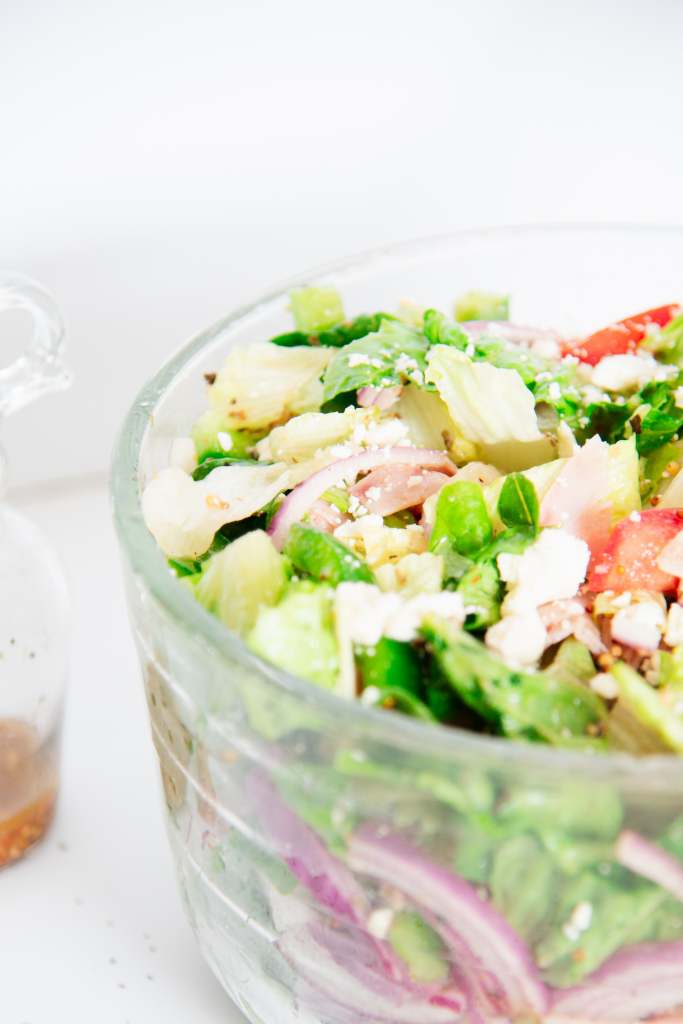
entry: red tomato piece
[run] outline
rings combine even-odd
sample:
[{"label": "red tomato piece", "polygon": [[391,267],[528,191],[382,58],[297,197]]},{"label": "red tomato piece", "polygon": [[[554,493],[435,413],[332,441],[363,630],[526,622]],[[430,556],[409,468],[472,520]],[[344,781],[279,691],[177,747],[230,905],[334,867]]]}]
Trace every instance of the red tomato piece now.
[{"label": "red tomato piece", "polygon": [[591,365],[597,365],[605,356],[623,354],[635,351],[646,335],[648,325],[655,324],[664,328],[680,311],[680,305],[671,304],[640,313],[605,327],[581,341],[573,343],[565,348],[565,354],[571,354]]},{"label": "red tomato piece", "polygon": [[657,565],[657,558],[663,549],[683,528],[683,511],[676,509],[648,509],[629,515],[615,526],[605,547],[593,560],[588,576],[588,589],[594,592],[609,590],[620,592],[638,589],[667,593],[676,590],[677,578],[660,570]]}]

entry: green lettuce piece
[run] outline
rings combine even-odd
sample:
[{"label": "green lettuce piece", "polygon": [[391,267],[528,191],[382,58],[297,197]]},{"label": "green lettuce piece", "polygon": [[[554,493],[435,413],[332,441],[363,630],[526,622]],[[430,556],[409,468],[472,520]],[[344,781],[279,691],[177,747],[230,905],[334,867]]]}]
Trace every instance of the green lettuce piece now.
[{"label": "green lettuce piece", "polygon": [[595,674],[596,670],[592,655],[586,646],[571,636],[563,641],[558,649],[552,662],[545,670],[550,675],[559,680],[579,684],[587,684]]},{"label": "green lettuce piece", "polygon": [[456,301],[454,309],[456,321],[493,320],[500,321],[509,320],[509,296],[495,293],[473,290],[464,294]]},{"label": "green lettuce piece", "polygon": [[649,383],[639,392],[633,401],[637,400],[638,405],[629,423],[636,436],[636,445],[640,455],[646,455],[672,439],[683,428],[683,410],[676,405],[674,392],[681,382],[681,373],[671,380]]},{"label": "green lettuce piece", "polygon": [[597,435],[603,440],[611,444],[623,438],[626,426],[631,415],[634,410],[629,403],[621,404],[607,400],[603,402],[589,402],[579,417],[578,426],[575,432],[578,440],[582,444],[592,436]]},{"label": "green lettuce piece", "polygon": [[293,290],[289,295],[290,305],[296,328],[300,331],[309,334],[315,334],[342,322],[345,318],[342,300],[337,290],[332,287],[306,287]]},{"label": "green lettuce piece", "polygon": [[574,779],[567,779],[561,785],[541,786],[519,786],[510,792],[498,809],[500,827],[506,830],[513,826],[543,834],[550,831],[575,838],[581,836],[589,838],[610,841],[615,839],[623,823],[623,808],[618,792],[610,784],[594,782],[588,783]]},{"label": "green lettuce piece", "polygon": [[401,911],[394,918],[388,936],[389,943],[396,954],[407,964],[411,978],[417,983],[426,985],[443,983],[449,978],[450,970],[446,949],[440,937],[424,920],[420,915],[412,911]]},{"label": "green lettuce piece", "polygon": [[639,461],[636,443],[636,438],[633,436],[610,445],[608,452],[608,470],[609,490],[608,499],[612,508],[612,522],[616,523],[632,512],[640,510],[641,506],[639,471]]},{"label": "green lettuce piece", "polygon": [[539,740],[558,746],[599,748],[602,744],[590,735],[591,731],[597,731],[606,717],[605,703],[595,693],[584,686],[558,680],[542,672],[532,673],[512,670],[492,655],[480,641],[435,617],[424,623],[423,632],[442,671],[462,701],[505,734]]},{"label": "green lettuce piece", "polygon": [[356,651],[356,661],[359,668],[364,689],[370,686],[383,690],[389,688],[400,689],[419,697],[421,689],[421,666],[420,659],[416,651],[410,644],[383,636],[373,647],[359,647]]},{"label": "green lettuce piece", "polygon": [[624,704],[632,716],[648,731],[652,731],[669,749],[678,753],[683,753],[683,717],[670,709],[664,704],[656,689],[647,683],[639,673],[624,663],[620,662],[612,666],[610,672],[617,684],[619,691],[618,702]]},{"label": "green lettuce piece", "polygon": [[507,528],[519,530],[528,530],[533,537],[538,533],[539,525],[539,503],[533,483],[521,473],[513,473],[506,477],[498,498],[497,511],[498,518]]},{"label": "green lettuce piece", "polygon": [[473,557],[489,544],[493,536],[493,530],[486,506],[481,485],[473,481],[455,481],[447,484],[440,490],[436,506],[434,524],[429,545],[430,551],[437,553],[451,549],[461,556]]},{"label": "green lettuce piece", "polygon": [[381,312],[369,315],[360,315],[350,320],[313,334],[296,331],[279,335],[271,339],[271,343],[284,347],[296,347],[306,345],[319,345],[338,348],[378,330],[382,321],[397,319],[391,315]]},{"label": "green lettuce piece", "polygon": [[235,465],[255,465],[259,464],[257,460],[250,458],[242,457],[226,453],[221,455],[211,452],[206,452],[192,474],[193,479],[196,481],[202,480],[211,473],[214,469],[226,466]]},{"label": "green lettuce piece", "polygon": [[660,839],[661,845],[670,853],[674,856],[683,861],[683,815],[673,821],[667,828]]},{"label": "green lettuce piece", "polygon": [[285,587],[285,573],[282,556],[278,553],[268,535],[259,529],[247,533],[219,552],[214,554],[203,564],[201,575],[195,587],[195,595],[198,601],[231,629],[244,635],[255,625],[261,606],[275,605]]},{"label": "green lettuce piece", "polygon": [[640,460],[640,491],[643,502],[647,502],[654,494],[660,494],[669,481],[667,467],[673,462],[680,462],[682,454],[680,442],[665,442],[664,444],[653,450]]},{"label": "green lettuce piece", "polygon": [[494,624],[500,619],[500,607],[503,595],[503,587],[496,564],[492,561],[475,565],[466,571],[457,585],[457,592],[461,594],[467,614],[465,625],[466,629],[476,631]]},{"label": "green lettuce piece", "polygon": [[[620,948],[653,939],[660,927],[662,916],[671,900],[663,890],[648,885],[628,890],[609,884],[591,872],[578,877],[573,885],[566,887],[559,904],[556,925],[536,947],[536,957],[548,982],[563,987],[577,984],[595,970]],[[592,912],[589,926],[584,930],[577,932],[566,926],[578,904],[589,904]]]},{"label": "green lettuce piece", "polygon": [[434,309],[427,309],[423,316],[423,327],[424,333],[431,345],[451,345],[464,352],[471,346],[471,340],[468,334],[456,323],[449,319],[442,313]]},{"label": "green lettuce piece", "polygon": [[333,592],[330,588],[307,581],[291,582],[276,607],[262,607],[247,641],[252,650],[277,666],[327,689],[335,689],[339,671],[338,653],[334,630],[332,604]]},{"label": "green lettuce piece", "polygon": [[557,896],[557,876],[552,858],[536,839],[529,835],[517,835],[505,840],[496,850],[489,882],[494,906],[503,914],[510,925],[529,943],[533,943],[543,928],[544,923],[552,914]]},{"label": "green lettuce piece", "polygon": [[656,354],[662,362],[680,365],[683,360],[683,314],[673,318],[658,334],[647,337],[643,344]]},{"label": "green lettuce piece", "polygon": [[[227,458],[234,461],[248,458],[253,447],[263,436],[263,431],[235,430],[228,425],[224,412],[219,408],[209,408],[198,418],[192,429],[192,437],[200,465],[206,460],[213,460]],[[222,434],[222,440],[229,442],[226,450],[218,436]]]},{"label": "green lettuce piece", "polygon": [[668,689],[679,690],[683,691],[683,644],[675,647],[670,651],[659,651],[659,685]]},{"label": "green lettuce piece", "polygon": [[374,576],[365,562],[356,555],[344,544],[332,536],[314,528],[296,522],[291,528],[283,553],[289,558],[295,570],[306,575],[319,582],[327,583],[334,587],[344,581],[361,581],[370,583],[374,582]]},{"label": "green lettuce piece", "polygon": [[[541,502],[566,463],[566,459],[562,458],[551,461],[522,471],[523,476],[533,485],[538,501]],[[503,524],[498,515],[497,509],[500,496],[508,477],[503,475],[484,487],[484,495],[488,510],[494,525],[494,529],[498,530],[503,528]]]},{"label": "green lettuce piece", "polygon": [[339,395],[355,391],[366,386],[380,387],[397,385],[411,379],[419,383],[423,382],[428,341],[421,332],[396,320],[382,320],[378,330],[350,343],[336,353],[327,367],[323,378],[325,402],[330,402]]},{"label": "green lettuce piece", "polygon": [[520,445],[544,440],[538,428],[534,406],[534,398],[516,371],[497,367],[486,362],[475,362],[455,347],[444,345],[433,346],[428,354],[426,380],[434,384],[447,407],[456,429],[463,438],[476,445],[493,446],[506,442],[516,442]]}]

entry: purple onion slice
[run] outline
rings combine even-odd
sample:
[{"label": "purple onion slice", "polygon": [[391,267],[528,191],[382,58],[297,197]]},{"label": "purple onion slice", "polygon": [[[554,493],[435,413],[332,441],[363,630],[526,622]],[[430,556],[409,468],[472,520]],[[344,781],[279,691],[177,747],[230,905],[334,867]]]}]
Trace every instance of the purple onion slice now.
[{"label": "purple onion slice", "polygon": [[334,462],[315,473],[292,490],[285,499],[269,525],[268,532],[277,548],[282,550],[292,524],[301,520],[315,502],[330,488],[344,482],[353,482],[361,472],[367,472],[380,466],[391,464],[409,464],[428,469],[435,469],[454,476],[456,467],[445,452],[405,446],[396,446],[388,448],[369,449],[358,454]]},{"label": "purple onion slice", "polygon": [[618,838],[615,849],[615,856],[619,863],[633,872],[659,885],[683,903],[683,864],[676,858],[638,833],[626,830],[622,832]]},{"label": "purple onion slice", "polygon": [[407,841],[382,827],[364,825],[352,836],[349,846],[349,862],[356,871],[369,875],[401,890],[416,906],[424,908],[447,927],[440,932],[449,943],[455,965],[467,979],[485,1019],[490,1019],[494,1006],[499,1016],[543,1015],[548,1008],[549,994],[526,945],[500,914],[465,880],[433,862]]},{"label": "purple onion slice", "polygon": [[[656,1014],[664,1014],[683,1004],[683,941],[666,943],[647,943],[627,948],[614,955],[581,985],[556,993],[551,1011],[546,1024],[565,1024],[580,1020],[629,1024],[649,1018]],[[683,1017],[671,1018],[680,1022]]]}]

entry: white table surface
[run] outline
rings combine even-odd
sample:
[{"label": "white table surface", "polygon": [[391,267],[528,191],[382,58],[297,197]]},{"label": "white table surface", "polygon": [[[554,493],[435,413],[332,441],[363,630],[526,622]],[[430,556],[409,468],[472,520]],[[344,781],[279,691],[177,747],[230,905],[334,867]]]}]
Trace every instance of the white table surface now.
[{"label": "white table surface", "polygon": [[21,863],[0,872],[0,1018],[3,1024],[239,1024],[244,1021],[202,961],[181,907],[163,825],[159,783],[138,668],[125,611],[117,552],[104,479],[95,479],[79,485],[37,488],[17,494],[18,503],[54,541],[70,576],[74,607],[73,653],[64,742],[62,792],[55,823],[46,841]]},{"label": "white table surface", "polygon": [[680,42],[683,32],[683,5],[677,0],[581,0],[565,5],[533,0],[424,0],[419,5],[381,0],[322,5],[314,0],[146,0],[100,4],[87,0],[6,0],[0,7],[0,267],[32,273],[54,292],[66,316],[74,389],[28,408],[3,428],[15,484],[54,483],[21,492],[22,503],[52,536],[72,575],[75,627],[61,804],[51,837],[25,862],[0,874],[0,1024],[236,1024],[241,1021],[202,962],[182,913],[163,829],[154,758],[125,610],[104,480],[115,429],[141,382],[189,335],[278,279],[324,260],[389,241],[480,224],[598,220],[683,223]]}]

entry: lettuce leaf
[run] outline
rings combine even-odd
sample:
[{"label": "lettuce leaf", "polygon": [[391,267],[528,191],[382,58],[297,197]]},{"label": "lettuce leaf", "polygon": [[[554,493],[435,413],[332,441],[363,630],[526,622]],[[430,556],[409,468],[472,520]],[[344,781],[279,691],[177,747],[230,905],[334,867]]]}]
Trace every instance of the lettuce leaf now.
[{"label": "lettuce leaf", "polygon": [[517,372],[510,369],[502,369],[484,362],[475,362],[456,348],[444,345],[435,345],[428,354],[426,380],[435,384],[459,433],[467,440],[478,445],[491,446],[510,441],[525,443],[543,440],[537,424],[533,396]]},{"label": "lettuce leaf", "polygon": [[425,360],[429,342],[420,331],[396,320],[382,320],[378,330],[352,342],[336,352],[328,366],[323,379],[325,403],[339,395],[355,391],[366,386],[381,387],[398,385],[410,379],[419,384],[424,383]]}]

